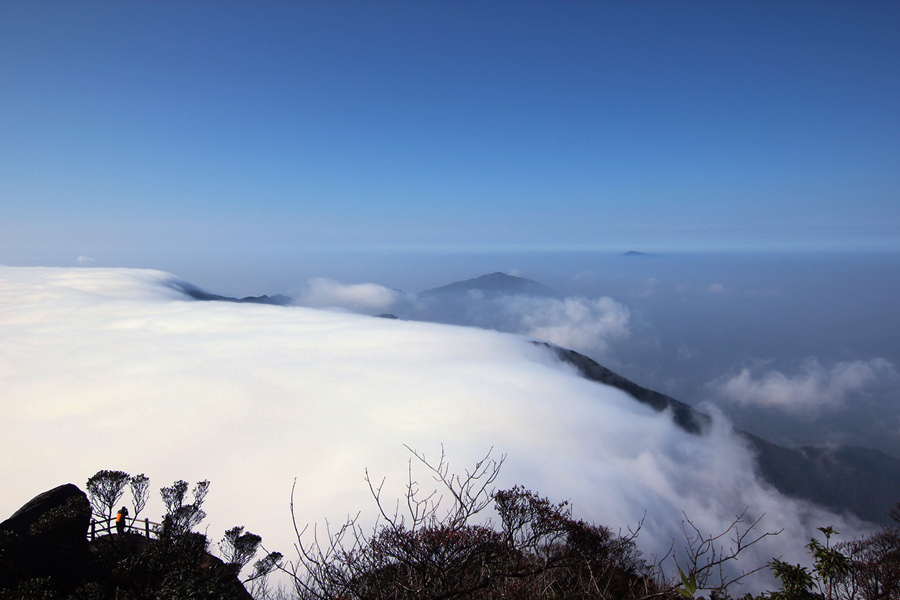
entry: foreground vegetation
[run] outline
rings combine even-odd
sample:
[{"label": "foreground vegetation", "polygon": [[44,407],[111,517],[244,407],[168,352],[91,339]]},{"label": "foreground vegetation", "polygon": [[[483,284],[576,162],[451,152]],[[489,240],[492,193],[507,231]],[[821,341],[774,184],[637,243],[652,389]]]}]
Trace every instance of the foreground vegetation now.
[{"label": "foreground vegetation", "polygon": [[[443,454],[434,465],[412,450],[414,459],[428,469],[443,492],[424,495],[410,474],[405,497],[392,505],[382,499],[382,487],[367,479],[381,519],[373,528],[362,528],[355,519],[321,533],[296,526],[297,558],[279,566],[293,581],[293,596],[305,600],[440,600],[454,598],[577,600],[598,599],[634,600],[704,598],[727,600],[734,585],[759,570],[770,569],[782,585],[782,590],[743,596],[742,600],[865,600],[900,599],[900,530],[891,526],[867,538],[831,545],[836,532],[831,527],[821,528],[825,543],[813,539],[808,546],[811,568],[778,560],[741,570],[737,558],[751,546],[776,532],[758,532],[758,521],[748,523],[741,514],[723,532],[705,533],[686,521],[684,545],[677,561],[673,553],[652,562],[643,558],[635,543],[641,527],[622,536],[605,527],[575,519],[567,502],[556,504],[522,487],[499,491],[491,488],[503,461],[486,457],[463,475],[452,474]],[[494,526],[473,517],[492,506],[500,521]],[[900,523],[900,511],[891,516]]]},{"label": "foreground vegetation", "polygon": [[[30,524],[27,532],[0,529],[0,600],[131,600],[182,599],[338,600],[561,599],[672,600],[690,598],[729,599],[735,583],[761,569],[771,569],[782,589],[753,596],[747,593],[741,600],[900,600],[900,529],[893,525],[862,539],[834,544],[836,533],[831,527],[820,528],[821,538],[809,542],[810,565],[796,565],[777,560],[742,571],[737,568],[737,557],[749,547],[775,532],[758,532],[758,522],[745,522],[742,514],[724,531],[707,535],[688,522],[683,551],[652,562],[642,556],[635,542],[641,527],[623,534],[574,518],[567,502],[556,503],[520,486],[498,491],[492,487],[503,462],[487,456],[463,474],[453,474],[443,455],[435,464],[413,451],[413,460],[428,469],[440,491],[425,494],[410,474],[405,497],[393,503],[382,497],[382,486],[367,478],[380,518],[373,527],[364,528],[356,518],[323,530],[300,526],[295,519],[296,554],[288,561],[275,551],[254,562],[262,539],[238,526],[226,531],[218,545],[219,559],[212,556],[208,537],[192,530],[206,517],[202,507],[210,482],[198,482],[188,498],[188,484],[182,480],[160,490],[166,511],[151,540],[135,533],[109,535],[87,544],[85,522],[110,520],[126,490],[131,492],[132,521],[143,511],[148,499],[148,479],[116,471],[100,471],[87,482],[88,495],[74,496]],[[272,586],[267,576],[277,569],[289,585]],[[491,507],[497,515],[496,524],[480,515]],[[900,524],[900,504],[891,517]]]}]

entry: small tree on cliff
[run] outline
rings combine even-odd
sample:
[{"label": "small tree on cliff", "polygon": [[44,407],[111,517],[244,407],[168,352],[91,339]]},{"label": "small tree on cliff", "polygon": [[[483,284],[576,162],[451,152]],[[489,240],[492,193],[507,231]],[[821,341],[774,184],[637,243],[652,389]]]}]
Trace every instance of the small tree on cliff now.
[{"label": "small tree on cliff", "polygon": [[131,479],[128,473],[116,470],[101,470],[88,479],[86,485],[93,513],[97,519],[103,519],[107,520],[111,518],[116,506],[123,495],[126,486]]},{"label": "small tree on cliff", "polygon": [[188,487],[188,483],[183,480],[177,480],[172,486],[161,488],[160,492],[166,508],[166,514],[163,520],[163,527],[174,534],[182,534],[190,531],[206,517],[206,513],[202,509],[202,504],[209,490],[210,481],[206,480],[198,482],[192,490],[194,502],[187,502],[186,496]]},{"label": "small tree on cliff", "polygon": [[[226,531],[222,539],[218,544],[222,558],[226,563],[234,566],[236,572],[240,572],[256,555],[262,541],[262,537],[246,530],[243,526],[236,526]],[[278,552],[270,552],[263,558],[254,563],[252,572],[241,581],[246,584],[257,581],[266,577],[277,568],[278,564],[282,559],[282,554]]]},{"label": "small tree on cliff", "polygon": [[145,508],[149,497],[149,479],[145,474],[141,474],[130,477],[129,482],[132,498],[132,505],[134,509],[133,519],[136,519],[137,515]]}]

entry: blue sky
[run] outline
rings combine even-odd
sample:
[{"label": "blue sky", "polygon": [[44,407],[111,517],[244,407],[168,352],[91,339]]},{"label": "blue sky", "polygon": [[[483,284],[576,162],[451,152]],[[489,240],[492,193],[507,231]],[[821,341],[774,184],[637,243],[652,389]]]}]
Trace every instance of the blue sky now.
[{"label": "blue sky", "polygon": [[5,2],[0,8],[0,264],[67,264],[82,255],[106,264],[128,263],[129,252],[146,257],[172,252],[294,252],[329,249],[618,248],[625,249],[784,248],[900,249],[900,3],[887,2]]},{"label": "blue sky", "polygon": [[[580,333],[608,313],[628,316],[624,335],[595,357],[638,383],[696,405],[711,400],[739,425],[783,443],[859,443],[900,455],[900,353],[894,333],[900,325],[900,19],[900,2],[757,1],[499,2],[32,1],[0,0],[0,264],[156,268],[171,272],[209,291],[229,295],[292,294],[320,276],[343,283],[378,282],[386,292],[422,290],[498,270],[533,278],[562,292],[548,305],[590,309],[570,328]],[[816,418],[774,407],[771,398],[832,400]],[[26,299],[22,307],[59,312],[66,331],[99,324]],[[765,255],[676,256],[680,251],[779,250]],[[82,362],[42,350],[38,362],[75,370]],[[87,331],[60,351],[89,359]],[[889,250],[884,255],[819,253],[793,254],[790,250]],[[518,313],[523,322],[547,312],[545,305],[529,304]],[[616,257],[628,249],[665,255],[648,260]],[[129,362],[98,343],[121,371]],[[73,269],[66,278],[92,277],[91,271]],[[258,358],[281,344],[266,341]],[[43,383],[45,378],[17,376],[17,381]]]}]

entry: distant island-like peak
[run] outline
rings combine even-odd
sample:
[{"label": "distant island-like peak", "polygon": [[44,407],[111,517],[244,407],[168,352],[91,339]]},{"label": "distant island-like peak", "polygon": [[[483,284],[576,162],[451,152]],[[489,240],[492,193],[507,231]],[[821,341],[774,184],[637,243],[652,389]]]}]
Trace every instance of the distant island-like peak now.
[{"label": "distant island-like peak", "polygon": [[495,272],[470,279],[456,282],[443,286],[423,291],[421,295],[430,296],[460,294],[475,290],[494,295],[515,295],[519,294],[543,296],[556,296],[557,294],[554,290],[533,280],[499,272]]}]

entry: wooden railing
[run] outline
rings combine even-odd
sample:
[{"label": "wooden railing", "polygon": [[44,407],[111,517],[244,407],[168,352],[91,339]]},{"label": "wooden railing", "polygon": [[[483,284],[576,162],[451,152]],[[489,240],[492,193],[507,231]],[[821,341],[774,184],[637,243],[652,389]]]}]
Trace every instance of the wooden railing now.
[{"label": "wooden railing", "polygon": [[[146,518],[141,520],[125,518],[125,533],[135,533],[143,536],[149,539],[157,539],[161,528],[161,524],[153,522]],[[88,536],[90,541],[93,541],[99,537],[111,535],[117,533],[115,522],[115,516],[111,518],[91,521]]]}]

